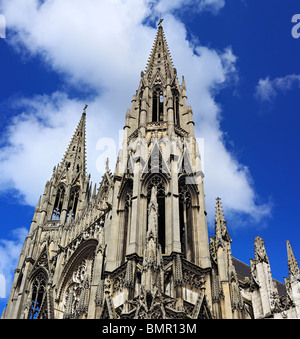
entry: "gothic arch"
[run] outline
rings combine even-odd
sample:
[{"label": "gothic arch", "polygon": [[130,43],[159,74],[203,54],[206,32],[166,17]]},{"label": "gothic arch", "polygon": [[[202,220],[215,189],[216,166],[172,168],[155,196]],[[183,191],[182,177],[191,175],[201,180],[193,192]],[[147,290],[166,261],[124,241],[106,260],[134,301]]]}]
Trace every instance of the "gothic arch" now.
[{"label": "gothic arch", "polygon": [[199,191],[195,181],[194,175],[189,175],[184,173],[179,176],[178,179],[179,186],[182,185],[186,185],[191,195],[192,199],[192,205],[195,206],[199,206]]},{"label": "gothic arch", "polygon": [[169,176],[165,173],[151,173],[151,171],[146,174],[145,175],[143,179],[142,190],[142,194],[146,196],[147,196],[149,188],[151,190],[149,187],[155,183],[155,185],[158,185],[160,182],[163,186],[164,185],[165,194],[167,195],[169,192],[169,185],[170,187]]},{"label": "gothic arch", "polygon": [[64,201],[66,196],[66,188],[64,184],[62,183],[60,183],[57,188],[55,198],[54,205],[51,216],[51,220],[60,220],[61,215],[63,208]]},{"label": "gothic arch", "polygon": [[160,122],[164,120],[164,92],[162,87],[160,86],[156,86],[153,90],[152,110],[152,122]]},{"label": "gothic arch", "polygon": [[29,282],[29,289],[28,299],[25,308],[23,312],[23,317],[29,319],[45,319],[49,318],[48,309],[48,294],[47,290],[48,280],[48,274],[46,270],[42,267],[40,267],[32,273]]},{"label": "gothic arch", "polygon": [[39,272],[43,272],[48,278],[49,274],[48,257],[48,249],[46,243],[45,245],[41,245],[43,246],[41,250],[37,260],[36,260],[29,278],[31,281]]},{"label": "gothic arch", "polygon": [[60,281],[58,285],[59,286],[57,295],[57,299],[62,302],[62,295],[66,287],[66,285],[70,279],[71,279],[74,272],[80,263],[86,258],[90,259],[91,260],[93,259],[98,242],[96,239],[87,239],[89,240],[85,240],[82,244],[80,244],[76,250],[69,259],[66,264],[61,276]]},{"label": "gothic arch", "polygon": [[[131,178],[127,178],[129,179],[126,179],[122,182],[118,196],[119,199],[118,200],[119,205],[118,206],[118,210],[120,210],[124,209],[125,205],[126,198],[130,192],[131,191],[133,190],[133,181]],[[132,193],[131,194],[132,196]]]},{"label": "gothic arch", "polygon": [[76,186],[73,186],[70,191],[70,195],[69,197],[67,209],[66,221],[68,221],[68,220],[72,221],[75,219],[78,207],[79,200],[80,188],[77,184]]},{"label": "gothic arch", "polygon": [[47,281],[48,279],[48,271],[43,267],[39,267],[35,269],[31,274],[29,278],[29,285],[31,285],[34,280],[39,274],[43,274]]}]

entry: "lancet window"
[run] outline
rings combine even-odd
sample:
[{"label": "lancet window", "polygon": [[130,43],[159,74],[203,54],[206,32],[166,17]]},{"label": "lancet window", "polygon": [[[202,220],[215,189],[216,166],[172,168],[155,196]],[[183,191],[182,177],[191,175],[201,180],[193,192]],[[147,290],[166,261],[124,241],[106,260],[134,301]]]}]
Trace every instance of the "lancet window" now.
[{"label": "lancet window", "polygon": [[141,89],[139,96],[139,111],[141,114],[142,104],[143,92]]},{"label": "lancet window", "polygon": [[177,90],[173,90],[172,92],[173,96],[173,104],[174,118],[174,122],[176,125],[180,125],[179,110],[179,95]]},{"label": "lancet window", "polygon": [[152,118],[152,122],[156,122],[163,121],[164,119],[163,114],[164,114],[163,110],[163,106],[164,100],[163,93],[162,89],[158,87],[159,88],[154,89],[153,94],[153,107]]},{"label": "lancet window", "polygon": [[76,187],[71,190],[71,192],[68,206],[67,211],[66,221],[69,220],[74,220],[76,215],[78,205],[79,193],[79,187]]},{"label": "lancet window", "polygon": [[46,319],[47,317],[47,302],[46,293],[47,279],[44,273],[42,272],[37,275],[33,281],[32,285],[31,294],[31,305],[29,311],[28,318],[31,319]]},{"label": "lancet window", "polygon": [[54,205],[52,216],[51,220],[60,220],[61,213],[62,211],[65,194],[65,188],[62,186],[58,188],[56,198]]}]

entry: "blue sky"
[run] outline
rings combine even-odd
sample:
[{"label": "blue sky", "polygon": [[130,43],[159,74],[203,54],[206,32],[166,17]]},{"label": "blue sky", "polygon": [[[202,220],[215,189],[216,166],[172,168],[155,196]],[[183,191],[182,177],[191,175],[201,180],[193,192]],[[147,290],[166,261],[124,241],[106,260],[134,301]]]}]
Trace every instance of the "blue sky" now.
[{"label": "blue sky", "polygon": [[233,240],[232,247],[233,255],[248,264],[253,256],[254,239],[257,235],[264,239],[271,266],[273,277],[281,281],[288,275],[285,240],[290,240],[296,257],[300,260],[300,237],[298,212],[300,203],[298,174],[300,169],[299,153],[300,137],[299,97],[300,91],[300,40],[292,37],[292,17],[300,11],[299,1],[293,0],[203,0],[193,1],[141,0],[121,1],[19,0],[1,0],[0,11],[6,18],[6,39],[0,39],[0,116],[0,204],[1,212],[0,241],[0,273],[7,279],[6,298],[0,299],[0,313],[6,303],[13,274],[24,239],[29,229],[35,206],[54,167],[61,159],[78,122],[85,103],[89,104],[87,120],[87,146],[88,168],[94,182],[99,183],[107,155],[113,171],[119,140],[119,132],[123,126],[126,111],[138,86],[140,73],[145,68],[156,33],[155,25],[161,16],[165,19],[163,24],[173,61],[180,77],[185,76],[189,103],[193,107],[197,138],[204,138],[204,154],[205,190],[210,235],[213,235],[215,197],[221,197],[230,234]]}]

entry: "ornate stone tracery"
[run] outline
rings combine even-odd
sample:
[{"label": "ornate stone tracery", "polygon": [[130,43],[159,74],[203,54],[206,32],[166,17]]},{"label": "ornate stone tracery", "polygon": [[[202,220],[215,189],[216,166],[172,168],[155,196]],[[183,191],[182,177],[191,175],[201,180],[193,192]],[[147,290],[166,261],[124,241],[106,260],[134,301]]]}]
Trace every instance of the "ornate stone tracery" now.
[{"label": "ornate stone tracery", "polygon": [[44,272],[40,271],[40,273],[36,274],[35,278],[34,278],[32,283],[31,288],[28,299],[29,300],[28,304],[28,308],[25,312],[25,318],[28,312],[28,319],[48,319],[47,302],[47,278]]},{"label": "ornate stone tracery", "polygon": [[84,259],[78,266],[72,275],[72,279],[68,282],[65,290],[64,299],[64,318],[75,318],[87,311],[88,305],[85,305],[85,295],[89,286],[89,278],[87,270],[88,268],[88,259]]}]

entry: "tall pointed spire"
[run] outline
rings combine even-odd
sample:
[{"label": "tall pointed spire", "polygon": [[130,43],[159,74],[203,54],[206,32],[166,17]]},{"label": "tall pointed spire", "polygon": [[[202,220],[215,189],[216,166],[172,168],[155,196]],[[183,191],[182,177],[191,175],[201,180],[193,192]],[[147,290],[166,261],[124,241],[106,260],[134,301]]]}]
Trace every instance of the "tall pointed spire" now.
[{"label": "tall pointed spire", "polygon": [[60,171],[63,172],[65,168],[68,172],[72,173],[72,177],[73,177],[80,173],[84,176],[86,175],[86,149],[85,151],[86,143],[86,110],[89,105],[86,105],[82,114],[81,119],[77,126],[77,127],[66,152],[60,165]]}]

